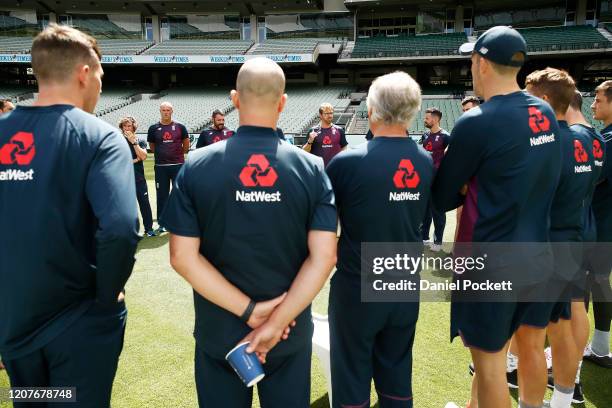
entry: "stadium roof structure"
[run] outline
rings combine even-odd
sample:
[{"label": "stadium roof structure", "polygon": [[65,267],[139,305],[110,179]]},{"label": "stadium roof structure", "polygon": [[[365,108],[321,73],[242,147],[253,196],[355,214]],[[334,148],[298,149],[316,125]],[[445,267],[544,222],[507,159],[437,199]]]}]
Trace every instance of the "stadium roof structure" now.
[{"label": "stadium roof structure", "polygon": [[287,12],[321,12],[324,8],[322,0],[298,0],[243,1],[193,0],[189,1],[181,0],[165,0],[161,1],[137,0],[58,0],[17,0],[17,3],[11,2],[11,7],[16,4],[20,7],[34,9],[45,12],[62,13],[68,13],[78,10],[78,12],[109,12],[121,10],[128,12],[138,12],[146,14],[155,15],[182,13],[232,13],[244,15],[259,14],[259,15],[276,10]]}]

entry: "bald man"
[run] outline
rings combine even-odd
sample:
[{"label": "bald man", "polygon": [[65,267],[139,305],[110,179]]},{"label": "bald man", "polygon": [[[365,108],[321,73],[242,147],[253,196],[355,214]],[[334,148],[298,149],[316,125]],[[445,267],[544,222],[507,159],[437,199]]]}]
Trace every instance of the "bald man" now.
[{"label": "bald man", "polygon": [[191,153],[178,176],[161,222],[170,230],[170,260],[173,267],[194,289],[195,305],[195,379],[200,407],[251,407],[252,388],[247,388],[225,360],[225,355],[240,342],[250,341],[247,352],[255,352],[264,364],[265,377],[258,385],[259,399],[264,407],[309,407],[312,327],[310,304],[327,279],[336,260],[336,240],[337,216],[331,184],[325,172],[322,159],[293,146],[278,135],[276,125],[287,100],[284,73],[277,64],[266,58],[256,58],[245,63],[238,73],[236,90],[231,93],[232,102],[239,112],[240,127],[232,137]]},{"label": "bald man", "polygon": [[173,108],[170,102],[162,102],[160,105],[160,114],[161,118],[159,122],[149,127],[147,138],[151,150],[154,154],[155,162],[155,177],[157,204],[157,217],[159,226],[158,233],[162,233],[166,231],[164,227],[159,221],[164,210],[172,182],[174,181],[184,161],[184,155],[189,151],[190,143],[188,131],[184,125],[172,120]]}]

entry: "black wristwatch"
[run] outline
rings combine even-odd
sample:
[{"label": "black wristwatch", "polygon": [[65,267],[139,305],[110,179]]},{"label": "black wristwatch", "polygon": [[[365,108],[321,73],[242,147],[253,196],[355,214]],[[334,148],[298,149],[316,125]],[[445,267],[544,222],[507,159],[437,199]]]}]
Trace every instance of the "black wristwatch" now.
[{"label": "black wristwatch", "polygon": [[251,299],[247,307],[244,312],[240,317],[241,320],[246,323],[250,318],[254,310],[256,303],[256,302]]}]

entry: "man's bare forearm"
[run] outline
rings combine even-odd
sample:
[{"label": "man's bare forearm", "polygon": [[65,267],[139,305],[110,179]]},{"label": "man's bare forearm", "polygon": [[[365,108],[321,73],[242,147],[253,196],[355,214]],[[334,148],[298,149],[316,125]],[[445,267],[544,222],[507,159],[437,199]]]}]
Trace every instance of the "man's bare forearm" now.
[{"label": "man's bare forearm", "polygon": [[[196,249],[195,253],[191,248],[184,248],[183,243],[172,243],[176,236],[171,236],[171,265],[194,289],[198,293],[209,301],[237,316],[241,316],[250,302],[250,298],[232,284],[205,258]],[[178,249],[182,245],[183,249]]]},{"label": "man's bare forearm", "polygon": [[322,234],[328,234],[327,239],[329,246],[327,249],[319,251],[313,251],[304,262],[290,288],[286,298],[277,308],[270,317],[270,321],[276,326],[280,328],[287,327],[313,300],[320,291],[327,280],[336,262],[336,233],[328,232],[319,232]]}]

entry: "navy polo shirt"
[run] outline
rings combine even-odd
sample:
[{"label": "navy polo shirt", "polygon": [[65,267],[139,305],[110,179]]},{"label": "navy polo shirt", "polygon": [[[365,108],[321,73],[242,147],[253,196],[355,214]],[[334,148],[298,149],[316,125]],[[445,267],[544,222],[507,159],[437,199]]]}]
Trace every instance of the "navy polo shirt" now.
[{"label": "navy polo shirt", "polygon": [[442,160],[444,156],[445,151],[448,145],[450,140],[450,136],[448,132],[441,128],[438,132],[434,132],[428,131],[424,133],[419,143],[424,147],[426,151],[430,152],[433,159],[435,169],[439,167]]},{"label": "navy polo shirt", "polygon": [[605,155],[605,143],[602,137],[594,128],[580,124],[575,124],[569,127],[573,134],[585,140],[586,142],[585,150],[589,153],[593,160],[592,167],[592,181],[589,189],[584,197],[583,218],[583,240],[587,242],[593,242],[597,240],[597,233],[595,219],[592,206],[593,195],[596,186],[601,177]]},{"label": "navy polo shirt", "polygon": [[229,138],[236,132],[225,127],[224,126],[221,130],[211,126],[200,133],[196,146],[196,148],[199,148],[210,145]]},{"label": "navy polo shirt", "polygon": [[155,144],[154,155],[156,165],[172,165],[184,163],[183,140],[190,138],[186,127],[182,124],[174,121],[169,124],[164,125],[159,122],[149,127],[147,137],[147,142]]},{"label": "navy polo shirt", "polygon": [[[267,300],[278,296],[289,289],[299,270],[308,255],[307,236],[310,230],[337,231],[337,216],[331,184],[324,170],[322,160],[280,139],[274,129],[242,125],[232,138],[191,153],[179,173],[163,217],[163,224],[173,234],[201,239],[200,253],[209,261],[233,284],[255,301]],[[222,357],[252,330],[236,316],[194,293],[196,321],[194,335],[199,346],[214,357]],[[291,354],[312,340],[311,308],[307,308],[296,318],[297,324],[288,340],[280,342],[270,353],[275,356]]]},{"label": "navy polo shirt", "polygon": [[346,139],[344,130],[340,127],[336,125],[333,125],[328,128],[324,128],[318,126],[309,130],[308,133],[314,132],[318,133],[311,146],[311,153],[323,158],[324,164],[327,165],[331,159],[341,151],[348,143]]},{"label": "navy polo shirt", "polygon": [[433,176],[433,164],[430,154],[408,137],[387,137],[381,136],[350,150],[342,152],[332,159],[326,170],[331,180],[336,198],[342,233],[338,246],[337,274],[356,279],[360,278],[361,242],[421,242],[420,226],[428,203]]},{"label": "navy polo shirt", "polygon": [[597,225],[597,242],[612,242],[612,162],[610,158],[612,150],[612,123],[602,130],[602,135],[605,145],[605,152],[608,153],[604,160],[602,172],[600,177],[600,181],[595,190],[593,197],[593,209]]},{"label": "navy polo shirt", "polygon": [[96,302],[116,305],[118,295],[131,274],[138,237],[138,218],[133,168],[129,149],[118,130],[82,110],[69,105],[53,105],[44,107],[17,107],[11,114],[0,117],[0,224],[4,233],[0,235],[0,353],[4,359],[19,358],[45,346],[80,317]]},{"label": "navy polo shirt", "polygon": [[458,119],[452,132],[449,147],[439,169],[433,185],[433,202],[438,209],[448,211],[462,204],[465,197],[458,193],[463,185],[468,184],[473,194],[468,195],[463,210],[475,215],[471,225],[460,224],[459,242],[549,242],[550,210],[561,172],[561,147],[558,124],[552,109],[547,103],[523,91],[518,91],[510,94],[494,96],[484,104],[465,113]]}]

